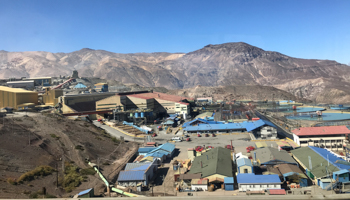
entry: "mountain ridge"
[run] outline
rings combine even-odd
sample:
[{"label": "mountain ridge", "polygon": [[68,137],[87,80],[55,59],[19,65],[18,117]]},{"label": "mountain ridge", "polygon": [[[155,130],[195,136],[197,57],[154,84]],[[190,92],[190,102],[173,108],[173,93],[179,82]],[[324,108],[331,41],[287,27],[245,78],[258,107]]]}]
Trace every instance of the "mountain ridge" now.
[{"label": "mountain ridge", "polygon": [[[78,70],[80,76],[95,77],[119,81],[123,83],[133,83],[147,87],[165,87],[169,89],[184,89],[194,87],[198,85],[207,86],[254,85],[272,86],[289,92],[300,97],[314,100],[331,99],[317,96],[325,90],[336,89],[344,92],[345,96],[349,95],[350,75],[350,66],[330,60],[306,59],[294,58],[275,51],[267,51],[243,42],[214,44],[207,45],[200,49],[187,53],[169,53],[165,52],[143,53],[116,53],[108,51],[85,48],[69,53],[55,53],[39,51],[23,52],[12,52],[0,51],[0,78],[19,77],[49,76],[70,75],[74,69]],[[339,88],[337,84],[342,82],[343,88]]]}]

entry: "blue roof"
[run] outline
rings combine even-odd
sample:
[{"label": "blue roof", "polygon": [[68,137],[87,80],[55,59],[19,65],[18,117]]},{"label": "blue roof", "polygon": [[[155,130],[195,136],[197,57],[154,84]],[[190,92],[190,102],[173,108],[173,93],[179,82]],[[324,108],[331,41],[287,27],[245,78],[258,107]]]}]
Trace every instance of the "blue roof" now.
[{"label": "blue roof", "polygon": [[146,170],[152,163],[127,163],[125,167],[125,171],[133,171]]},{"label": "blue roof", "polygon": [[84,195],[89,193],[93,188],[92,188],[85,190],[79,193],[78,192],[78,196]]},{"label": "blue roof", "polygon": [[161,151],[163,152],[156,152],[147,154],[143,157],[149,157],[149,156],[157,158],[162,158],[162,157],[167,155],[170,153],[165,152]]},{"label": "blue roof", "polygon": [[237,181],[239,184],[246,183],[253,183],[257,184],[262,183],[281,183],[281,181],[278,175],[277,174],[269,175],[256,175],[252,173],[246,173],[242,174],[238,174],[237,177]]},{"label": "blue roof", "polygon": [[234,183],[234,178],[232,177],[224,177],[224,183],[227,184],[227,183],[232,184]]},{"label": "blue roof", "polygon": [[258,128],[262,126],[266,125],[274,127],[277,127],[274,124],[269,121],[260,119],[260,120],[255,121],[249,124],[249,126],[248,124],[246,128],[248,132],[249,132]]},{"label": "blue roof", "polygon": [[345,169],[349,170],[350,169],[350,165],[346,165],[338,163],[335,162],[338,160],[345,161],[345,160],[339,157],[338,157],[332,153],[325,149],[311,146],[308,147],[310,148],[317,153],[326,160],[329,160],[330,163],[335,166],[339,169]]},{"label": "blue roof", "polygon": [[[192,123],[197,122],[201,122],[207,124],[223,124],[223,122],[215,121],[211,121],[199,118],[197,118],[191,121],[187,122],[186,121],[183,125],[183,127],[191,126]],[[208,119],[210,119],[209,117]]]},{"label": "blue roof", "polygon": [[79,83],[73,88],[87,88],[87,86],[83,85],[85,84]]},{"label": "blue roof", "polygon": [[170,143],[166,143],[164,144],[159,146],[159,149],[165,150],[171,153],[172,152],[173,152],[175,148],[175,144]]},{"label": "blue roof", "polygon": [[342,169],[342,170],[334,172],[333,171],[333,176],[334,174],[338,174],[341,175],[339,174],[349,173],[349,170],[346,169]]},{"label": "blue roof", "polygon": [[251,166],[252,167],[253,166],[250,159],[246,158],[241,158],[237,160],[237,167],[246,166]]},{"label": "blue roof", "polygon": [[119,174],[118,181],[135,181],[144,180],[144,176],[145,172],[144,170],[139,170],[141,171],[121,171]]},{"label": "blue roof", "polygon": [[208,130],[212,131],[221,130],[237,130],[246,129],[247,125],[253,122],[243,122],[241,123],[236,123],[218,124],[200,124],[197,126],[189,126],[183,129],[186,131],[204,131]]},{"label": "blue roof", "polygon": [[141,147],[138,149],[138,153],[146,153],[150,152],[158,147]]}]

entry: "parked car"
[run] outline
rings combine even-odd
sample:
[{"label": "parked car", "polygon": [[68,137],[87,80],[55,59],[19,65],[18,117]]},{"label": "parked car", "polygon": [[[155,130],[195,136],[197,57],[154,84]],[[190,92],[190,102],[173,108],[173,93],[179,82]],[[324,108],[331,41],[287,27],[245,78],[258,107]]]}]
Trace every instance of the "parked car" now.
[{"label": "parked car", "polygon": [[186,141],[189,141],[187,142],[191,141],[191,138],[187,138]]},{"label": "parked car", "polygon": [[179,137],[174,137],[173,136],[172,141],[178,142],[181,142],[183,140]]},{"label": "parked car", "polygon": [[156,137],[158,135],[155,133],[153,133],[152,137]]},{"label": "parked car", "polygon": [[198,133],[197,136],[200,137],[201,137],[201,134]]},{"label": "parked car", "polygon": [[208,135],[206,132],[205,137],[209,137],[209,133]]},{"label": "parked car", "polygon": [[255,150],[256,149],[252,146],[248,146],[247,148],[246,146],[247,153],[251,153],[250,152]]},{"label": "parked car", "polygon": [[216,137],[217,136],[213,133],[212,132],[212,137]]},{"label": "parked car", "polygon": [[234,149],[233,145],[231,149],[231,145],[226,145],[225,148],[230,149],[234,150],[232,149]]}]

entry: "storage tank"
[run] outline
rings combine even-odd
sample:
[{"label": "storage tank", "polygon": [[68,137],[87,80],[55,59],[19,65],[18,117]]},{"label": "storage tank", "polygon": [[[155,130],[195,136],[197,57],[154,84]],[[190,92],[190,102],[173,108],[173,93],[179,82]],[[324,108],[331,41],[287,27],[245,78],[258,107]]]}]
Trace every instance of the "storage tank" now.
[{"label": "storage tank", "polygon": [[135,118],[138,118],[139,117],[139,113],[135,112]]},{"label": "storage tank", "polygon": [[145,113],[143,112],[140,113],[141,118],[143,118],[145,115]]}]

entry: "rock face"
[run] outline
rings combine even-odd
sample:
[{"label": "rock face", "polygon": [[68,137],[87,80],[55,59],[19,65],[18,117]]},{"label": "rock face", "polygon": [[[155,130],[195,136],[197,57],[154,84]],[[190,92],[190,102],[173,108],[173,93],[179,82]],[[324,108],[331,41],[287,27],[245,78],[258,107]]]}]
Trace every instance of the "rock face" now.
[{"label": "rock face", "polygon": [[119,54],[101,50],[83,49],[70,53],[30,52],[12,52],[0,51],[0,78],[19,77],[51,76],[70,75],[75,68],[81,76],[97,77],[114,80],[127,84],[132,83],[148,87],[164,87],[171,89],[191,88],[198,85],[207,86],[252,85],[259,85],[272,86],[289,92],[297,96],[322,102],[345,103],[350,102],[350,66],[329,60],[300,59],[287,56],[277,52],[266,51],[245,43],[227,43],[218,45],[208,45],[201,49],[186,54],[180,53],[151,53]]}]

